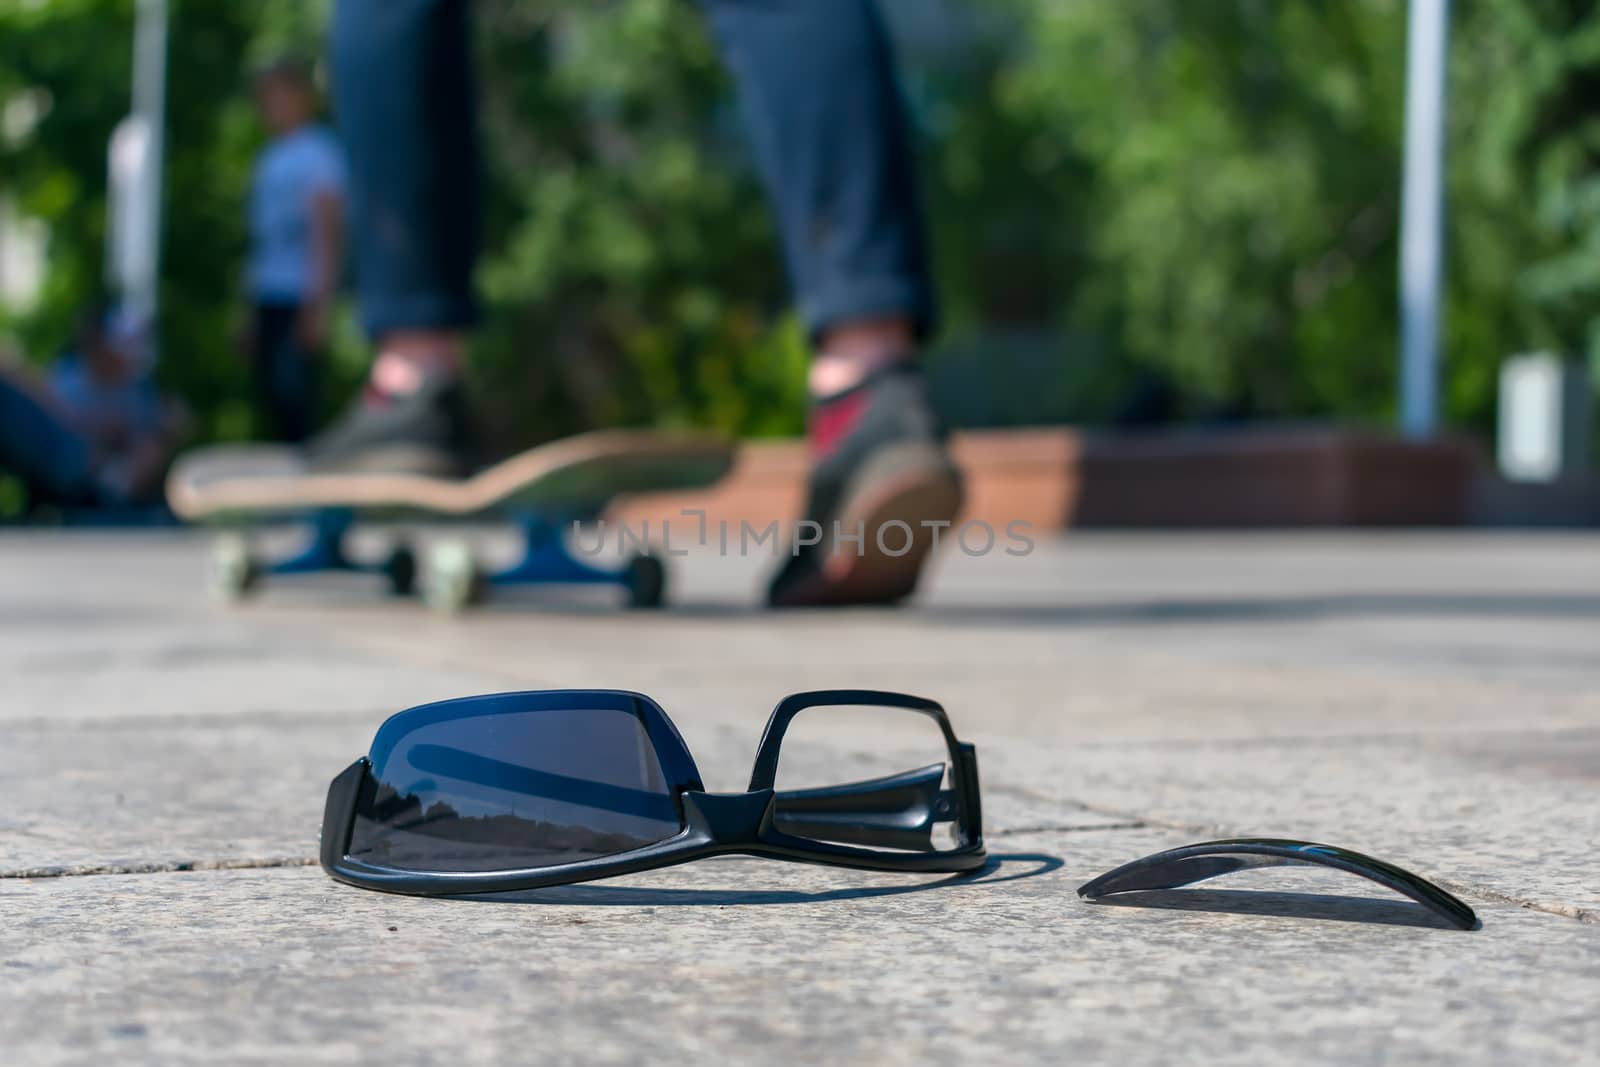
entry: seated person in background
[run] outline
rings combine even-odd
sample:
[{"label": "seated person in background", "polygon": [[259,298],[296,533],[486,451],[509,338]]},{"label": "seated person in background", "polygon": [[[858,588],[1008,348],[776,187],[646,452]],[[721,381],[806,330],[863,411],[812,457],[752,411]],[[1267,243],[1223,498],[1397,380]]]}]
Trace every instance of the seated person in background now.
[{"label": "seated person in background", "polygon": [[179,404],[161,395],[141,358],[141,331],[98,310],[87,315],[79,325],[76,345],[51,365],[45,387],[65,425],[87,442],[96,459],[102,481],[114,487],[122,498],[136,503],[160,500],[162,477],[189,420]]},{"label": "seated person in background", "polygon": [[159,502],[165,468],[186,427],[187,417],[180,405],[160,395],[138,355],[138,332],[117,328],[112,319],[96,310],[81,321],[75,345],[50,366],[42,378],[13,361],[0,371],[0,466],[20,476],[37,494],[70,507]]},{"label": "seated person in background", "polygon": [[65,425],[51,402],[43,383],[14,353],[0,351],[0,474],[20,477],[30,498],[64,506],[90,506],[112,498],[109,488],[99,484],[88,445]]}]

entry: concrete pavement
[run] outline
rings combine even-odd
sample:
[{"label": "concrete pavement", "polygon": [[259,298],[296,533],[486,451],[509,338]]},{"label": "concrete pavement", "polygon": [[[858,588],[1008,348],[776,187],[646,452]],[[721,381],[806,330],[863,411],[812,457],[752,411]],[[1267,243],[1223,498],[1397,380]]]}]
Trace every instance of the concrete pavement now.
[{"label": "concrete pavement", "polygon": [[[912,610],[769,616],[753,608],[764,559],[679,559],[676,607],[663,615],[617,613],[605,596],[522,598],[456,621],[386,600],[361,578],[278,587],[239,609],[210,604],[200,585],[204,540],[188,535],[6,533],[0,545],[0,1044],[7,1063],[188,1062],[876,1062],[1585,1062],[1600,1044],[1600,538],[1477,534],[1085,535],[1043,545],[1029,558],[947,556]],[[712,789],[742,787],[765,714],[790,690],[850,686],[908,689],[940,699],[981,756],[992,869],[976,880],[899,878],[734,858],[502,900],[428,901],[338,887],[311,865],[324,790],[389,712],[425,700],[501,689],[591,685],[646,690],[674,714]],[[1159,848],[1231,832],[1306,837],[1366,850],[1441,880],[1480,911],[1482,931],[1453,933],[1373,885],[1325,871],[1258,871],[1120,906],[1081,903],[1072,890],[1097,872]]]}]

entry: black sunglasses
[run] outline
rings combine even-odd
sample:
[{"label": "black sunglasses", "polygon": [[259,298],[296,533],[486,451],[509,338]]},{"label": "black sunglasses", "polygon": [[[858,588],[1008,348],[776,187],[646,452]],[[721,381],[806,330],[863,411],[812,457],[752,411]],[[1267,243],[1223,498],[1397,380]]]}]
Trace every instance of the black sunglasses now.
[{"label": "black sunglasses", "polygon": [[[366,888],[423,895],[505,892],[578,882],[659,868],[714,854],[737,853],[855,868],[907,872],[970,872],[985,865],[975,748],[957,740],[940,704],[898,693],[857,690],[820,691],[789,696],[776,705],[761,739],[747,793],[706,793],[693,759],[669,716],[650,697],[626,691],[566,690],[477,696],[419,706],[393,715],[379,729],[369,752],[330,783],[321,836],[321,864],[334,879]],[[776,782],[838,765],[838,714],[873,732],[874,751],[854,748],[846,758],[871,770],[907,767],[846,784],[779,790]]]}]

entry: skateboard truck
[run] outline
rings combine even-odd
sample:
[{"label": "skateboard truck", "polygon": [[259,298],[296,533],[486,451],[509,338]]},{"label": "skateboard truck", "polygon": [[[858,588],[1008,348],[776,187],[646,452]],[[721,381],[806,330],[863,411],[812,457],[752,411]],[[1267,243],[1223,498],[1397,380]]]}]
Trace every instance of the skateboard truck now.
[{"label": "skateboard truck", "polygon": [[300,551],[278,560],[262,561],[252,550],[247,538],[240,534],[223,535],[216,544],[211,565],[211,584],[214,592],[223,599],[236,600],[251,594],[264,576],[340,572],[384,574],[393,595],[408,596],[415,590],[418,568],[415,553],[407,544],[397,544],[381,562],[369,563],[352,559],[344,550],[344,538],[355,522],[355,513],[348,509],[327,509],[316,513],[311,524],[312,538]]},{"label": "skateboard truck", "polygon": [[547,515],[527,513],[515,520],[524,549],[517,561],[499,570],[483,571],[466,541],[454,537],[438,541],[427,549],[425,566],[421,566],[411,546],[399,543],[381,562],[365,562],[351,558],[343,544],[357,517],[349,508],[318,511],[311,520],[311,540],[297,552],[279,559],[262,560],[240,533],[219,538],[212,559],[211,586],[221,599],[238,600],[254,592],[264,577],[342,572],[381,574],[387,578],[391,593],[402,597],[419,591],[428,607],[454,614],[483,599],[489,588],[534,585],[610,584],[625,587],[631,607],[660,607],[665,595],[665,570],[659,558],[641,552],[618,568],[602,568],[573,555],[563,535],[564,525]]},{"label": "skateboard truck", "polygon": [[665,595],[665,569],[658,557],[640,553],[618,568],[601,568],[573,555],[562,532],[565,525],[547,515],[528,513],[516,519],[524,550],[518,560],[505,568],[486,572],[479,568],[469,547],[456,538],[434,544],[428,552],[427,565],[423,570],[421,590],[425,603],[437,610],[453,614],[481,599],[489,588],[509,586],[607,584],[624,586],[628,592],[630,606],[641,608],[660,607]]}]

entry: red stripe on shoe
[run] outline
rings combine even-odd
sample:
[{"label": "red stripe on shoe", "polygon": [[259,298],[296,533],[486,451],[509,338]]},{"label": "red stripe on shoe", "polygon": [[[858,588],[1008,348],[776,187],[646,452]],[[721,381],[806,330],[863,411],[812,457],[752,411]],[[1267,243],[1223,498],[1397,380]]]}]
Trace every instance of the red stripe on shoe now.
[{"label": "red stripe on shoe", "polygon": [[854,391],[835,399],[819,402],[813,407],[809,417],[808,435],[810,451],[813,459],[818,460],[831,453],[841,440],[852,431],[864,412],[871,392],[863,389]]}]

